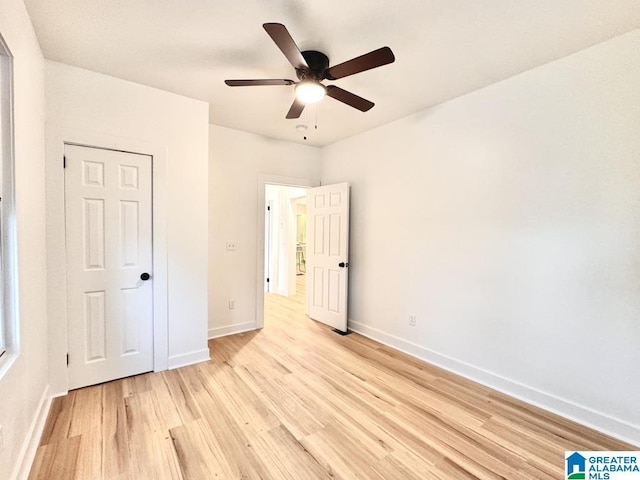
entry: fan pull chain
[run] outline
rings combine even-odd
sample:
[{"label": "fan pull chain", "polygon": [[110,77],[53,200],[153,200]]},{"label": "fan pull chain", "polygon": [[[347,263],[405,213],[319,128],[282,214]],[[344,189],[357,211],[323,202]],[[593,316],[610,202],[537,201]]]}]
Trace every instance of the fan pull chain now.
[{"label": "fan pull chain", "polygon": [[319,129],[318,128],[318,113],[319,107],[316,103],[315,110],[315,130]]},{"label": "fan pull chain", "polygon": [[299,132],[303,134],[303,140],[308,140],[307,131],[309,127],[309,116],[311,115],[309,112],[310,108],[314,108],[314,130],[317,131],[318,129],[318,105],[313,105],[305,108],[300,117],[302,119],[302,123],[297,124],[295,128]]}]

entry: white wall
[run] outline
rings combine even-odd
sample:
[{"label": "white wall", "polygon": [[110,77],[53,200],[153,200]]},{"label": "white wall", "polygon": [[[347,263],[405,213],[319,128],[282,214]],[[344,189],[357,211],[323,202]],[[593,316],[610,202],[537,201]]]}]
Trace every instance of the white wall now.
[{"label": "white wall", "polygon": [[166,194],[165,212],[159,217],[166,221],[166,263],[168,283],[165,305],[168,313],[168,344],[169,368],[208,358],[207,340],[208,168],[208,105],[203,102],[63,64],[46,61],[47,147],[47,219],[48,223],[50,316],[51,341],[50,362],[54,392],[67,390],[64,363],[66,351],[65,307],[60,272],[64,270],[64,233],[63,172],[61,165],[62,142],[95,139],[93,145],[117,148],[121,145],[138,145],[135,151],[152,150],[161,151],[166,160],[166,185],[154,185],[154,197],[160,192]]},{"label": "white wall", "polygon": [[0,425],[4,439],[4,447],[0,452],[0,480],[8,479],[18,472],[23,462],[28,469],[38,438],[38,420],[42,420],[47,408],[47,345],[45,207],[44,147],[44,61],[23,3],[19,0],[5,0],[0,9],[0,31],[14,57],[14,132],[16,209],[18,261],[18,288],[19,356],[0,380]]},{"label": "white wall", "polygon": [[[209,295],[209,336],[213,337],[255,328],[256,324],[258,285],[262,285],[258,278],[258,270],[256,258],[260,256],[258,249],[258,235],[265,235],[260,226],[264,221],[264,212],[258,210],[258,184],[266,176],[282,176],[299,178],[303,182],[318,183],[320,150],[313,147],[274,140],[227,128],[211,125],[210,130],[210,189],[209,274],[210,278]],[[226,242],[236,242],[236,251],[228,253],[225,249]],[[235,300],[236,308],[231,311],[228,307],[229,298]]]},{"label": "white wall", "polygon": [[[640,31],[636,31],[449,102],[322,149],[322,184],[351,181],[350,328],[361,332],[503,390],[640,444],[640,167]],[[417,314],[417,327],[408,326],[409,314]]]}]

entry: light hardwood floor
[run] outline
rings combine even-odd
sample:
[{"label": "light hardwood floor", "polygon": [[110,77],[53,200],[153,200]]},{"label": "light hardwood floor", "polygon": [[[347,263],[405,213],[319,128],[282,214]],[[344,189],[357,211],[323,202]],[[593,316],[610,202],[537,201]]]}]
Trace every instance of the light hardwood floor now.
[{"label": "light hardwood floor", "polygon": [[397,480],[426,479],[563,479],[564,450],[636,450],[628,445],[429,365],[356,334],[341,337],[324,326],[307,319],[303,313],[302,292],[292,298],[267,295],[265,329],[210,341],[211,362],[155,374],[151,373],[73,391],[53,403],[30,478],[51,480],[148,479],[348,479]]}]

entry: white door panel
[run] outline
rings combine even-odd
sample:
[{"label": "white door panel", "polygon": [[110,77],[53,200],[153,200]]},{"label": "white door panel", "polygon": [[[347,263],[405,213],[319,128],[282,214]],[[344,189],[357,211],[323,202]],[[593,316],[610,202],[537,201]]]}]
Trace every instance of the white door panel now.
[{"label": "white door panel", "polygon": [[69,388],[72,389],[153,370],[153,337],[152,280],[142,281],[141,273],[152,273],[152,216],[151,157],[142,155],[69,145],[65,149],[66,166],[65,180],[69,364]]},{"label": "white door panel", "polygon": [[347,332],[348,255],[349,230],[349,185],[345,183],[308,189],[307,194],[307,279],[308,311],[310,317],[343,332]]}]

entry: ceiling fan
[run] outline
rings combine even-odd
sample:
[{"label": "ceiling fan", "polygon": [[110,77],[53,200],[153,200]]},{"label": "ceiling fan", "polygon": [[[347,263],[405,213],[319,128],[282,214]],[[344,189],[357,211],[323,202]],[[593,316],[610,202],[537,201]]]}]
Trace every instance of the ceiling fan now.
[{"label": "ceiling fan", "polygon": [[282,86],[295,85],[296,97],[286,116],[287,119],[299,118],[306,104],[315,103],[321,100],[326,95],[361,111],[365,112],[373,107],[374,103],[334,85],[322,85],[321,80],[335,80],[391,63],[395,61],[394,55],[390,48],[386,46],[329,68],[329,59],[324,53],[313,50],[300,51],[285,26],[278,23],[266,23],[262,26],[295,69],[299,82],[287,79],[225,80],[225,84],[232,87],[241,86]]}]

